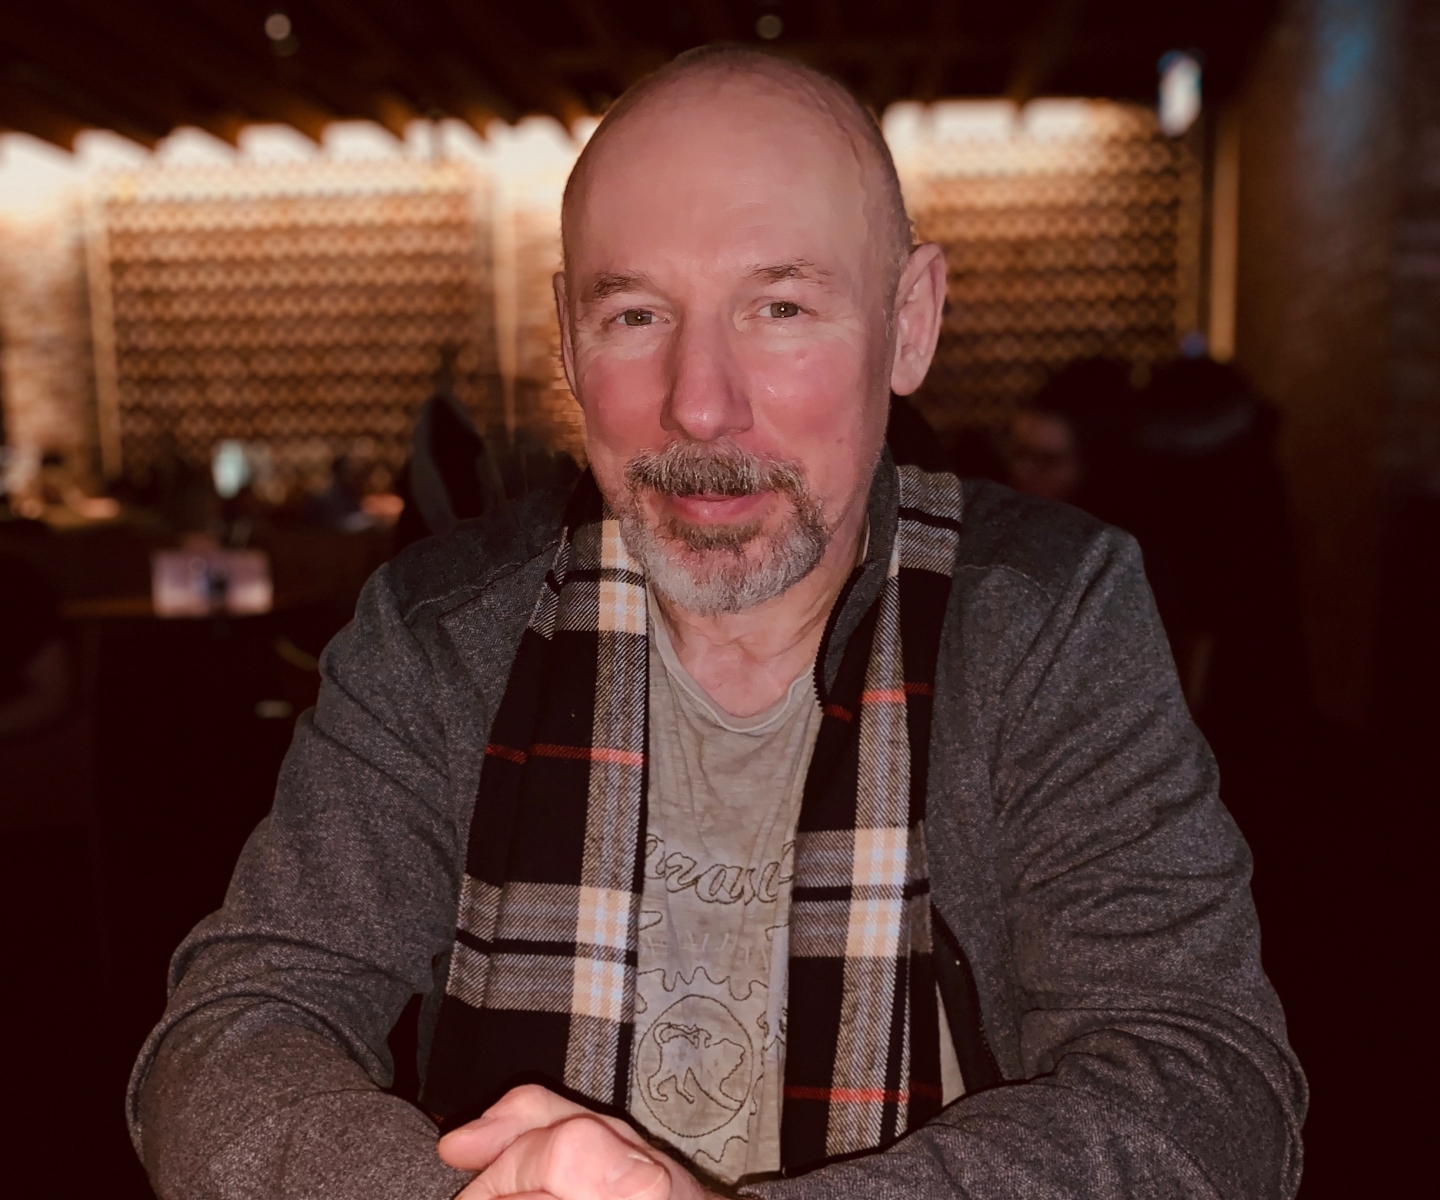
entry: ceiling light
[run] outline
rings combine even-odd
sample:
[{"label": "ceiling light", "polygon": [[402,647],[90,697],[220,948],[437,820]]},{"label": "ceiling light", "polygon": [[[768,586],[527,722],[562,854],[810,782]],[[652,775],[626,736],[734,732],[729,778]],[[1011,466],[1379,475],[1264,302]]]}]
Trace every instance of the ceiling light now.
[{"label": "ceiling light", "polygon": [[758,18],[755,26],[756,32],[762,39],[773,40],[779,37],[783,32],[784,27],[782,19],[778,15],[771,13],[767,13]]},{"label": "ceiling light", "polygon": [[1158,105],[1158,121],[1163,132],[1172,137],[1182,135],[1194,122],[1201,112],[1201,64],[1194,55],[1182,52],[1171,52],[1162,57],[1159,64],[1160,75]]}]

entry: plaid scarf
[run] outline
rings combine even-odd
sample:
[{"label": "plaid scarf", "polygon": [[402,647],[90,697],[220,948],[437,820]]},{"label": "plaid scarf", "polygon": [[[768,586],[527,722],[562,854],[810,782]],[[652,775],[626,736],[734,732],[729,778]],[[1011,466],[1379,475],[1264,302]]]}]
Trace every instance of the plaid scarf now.
[{"label": "plaid scarf", "polygon": [[[560,544],[516,656],[485,754],[471,828],[449,975],[430,1056],[423,1104],[442,1119],[468,1119],[514,1084],[536,1080],[611,1113],[623,1113],[629,1097],[646,806],[648,656],[645,578],[588,472],[570,500]],[[938,1020],[923,823],[935,666],[960,524],[961,494],[956,478],[901,467],[899,523],[884,587],[846,644],[833,688],[823,689],[823,646],[815,674],[824,709],[799,815],[791,899],[787,1007],[805,1019],[788,1022],[780,1151],[785,1173],[811,1168],[832,1157],[884,1148],[941,1108]]]}]

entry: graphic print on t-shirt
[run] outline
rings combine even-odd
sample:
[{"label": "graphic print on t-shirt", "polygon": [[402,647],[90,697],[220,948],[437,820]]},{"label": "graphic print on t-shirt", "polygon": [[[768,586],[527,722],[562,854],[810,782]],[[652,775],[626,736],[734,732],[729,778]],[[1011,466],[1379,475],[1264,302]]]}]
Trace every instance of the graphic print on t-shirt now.
[{"label": "graphic print on t-shirt", "polygon": [[651,1021],[641,1039],[636,1060],[642,1098],[657,1121],[678,1139],[695,1139],[720,1130],[741,1114],[750,1098],[757,1065],[756,1048],[747,1029],[765,1021],[764,1005],[766,988],[753,984],[744,999],[736,1002],[723,983],[712,982],[702,966],[691,978],[677,977],[674,987],[664,987],[663,971],[646,973],[658,977],[651,982],[680,997]]},{"label": "graphic print on t-shirt", "polygon": [[[767,924],[791,875],[793,846],[786,844],[780,858],[754,866],[698,862],[687,854],[668,852],[661,837],[647,837],[646,876],[664,891],[664,912],[647,907],[641,913],[642,957],[667,966],[638,973],[634,1094],[644,1108],[636,1117],[706,1170],[729,1180],[743,1175],[754,1157],[750,1141],[759,1133],[754,1119],[779,1097],[767,1095],[765,1072],[781,1060],[783,1039],[784,930]],[[773,1012],[772,985],[782,992]],[[746,931],[747,916],[760,919]],[[783,942],[777,964],[775,940]]]}]

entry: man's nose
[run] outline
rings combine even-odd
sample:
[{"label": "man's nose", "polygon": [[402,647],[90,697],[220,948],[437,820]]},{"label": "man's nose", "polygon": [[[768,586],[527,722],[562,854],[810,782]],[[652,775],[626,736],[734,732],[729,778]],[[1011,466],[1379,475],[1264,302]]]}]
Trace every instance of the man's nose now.
[{"label": "man's nose", "polygon": [[753,423],[751,408],[728,335],[734,332],[719,318],[686,318],[670,345],[668,390],[661,420],[665,431],[680,433],[690,440],[709,441],[747,431]]}]

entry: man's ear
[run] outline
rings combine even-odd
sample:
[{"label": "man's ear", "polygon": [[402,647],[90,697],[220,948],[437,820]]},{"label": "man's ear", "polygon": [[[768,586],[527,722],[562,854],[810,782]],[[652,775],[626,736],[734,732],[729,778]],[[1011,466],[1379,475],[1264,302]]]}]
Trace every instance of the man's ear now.
[{"label": "man's ear", "polygon": [[562,365],[566,379],[572,393],[578,400],[573,363],[573,338],[568,303],[568,287],[564,270],[555,273],[552,277],[552,285],[555,299],[560,337],[560,345]]},{"label": "man's ear", "polygon": [[946,289],[946,266],[942,249],[937,244],[927,243],[914,248],[902,273],[896,296],[895,324],[896,342],[890,382],[891,391],[899,395],[907,395],[915,391],[923,381],[934,355],[943,318]]}]

